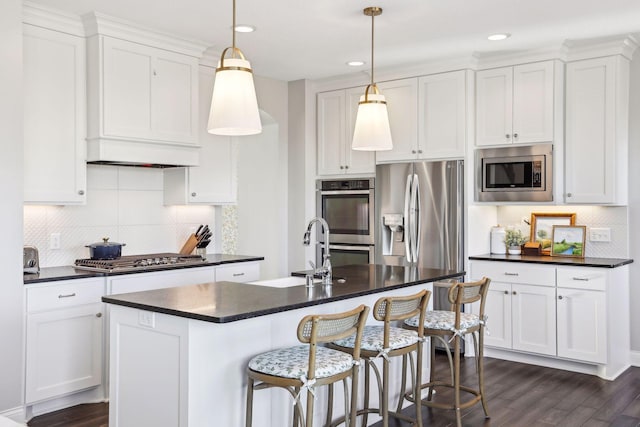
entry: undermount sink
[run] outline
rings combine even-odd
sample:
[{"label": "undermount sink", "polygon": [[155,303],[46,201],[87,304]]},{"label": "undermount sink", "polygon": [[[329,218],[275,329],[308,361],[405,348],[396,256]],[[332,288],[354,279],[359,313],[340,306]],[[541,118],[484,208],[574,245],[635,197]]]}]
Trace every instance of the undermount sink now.
[{"label": "undermount sink", "polygon": [[[293,276],[291,277],[287,277],[265,280],[256,281],[252,282],[247,282],[248,284],[255,285],[272,287],[281,288],[297,286],[304,285],[306,284],[306,277],[297,277]],[[314,279],[314,284],[318,284],[321,283],[321,279]]]}]

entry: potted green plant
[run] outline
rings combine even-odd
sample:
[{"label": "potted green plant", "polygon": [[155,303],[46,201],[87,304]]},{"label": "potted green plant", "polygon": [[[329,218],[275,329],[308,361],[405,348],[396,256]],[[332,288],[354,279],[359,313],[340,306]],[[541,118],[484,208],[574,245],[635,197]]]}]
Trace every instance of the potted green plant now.
[{"label": "potted green plant", "polygon": [[505,235],[504,242],[508,249],[508,253],[512,255],[517,255],[521,254],[521,247],[525,242],[526,240],[522,233],[520,229],[507,229]]}]

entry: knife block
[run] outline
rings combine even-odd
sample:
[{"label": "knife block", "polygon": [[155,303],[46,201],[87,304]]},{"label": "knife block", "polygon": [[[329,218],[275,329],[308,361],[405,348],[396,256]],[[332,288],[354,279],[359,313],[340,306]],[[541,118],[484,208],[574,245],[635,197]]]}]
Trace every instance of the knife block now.
[{"label": "knife block", "polygon": [[184,244],[180,251],[180,255],[189,255],[193,252],[197,245],[198,241],[195,235],[195,234],[192,233],[188,238]]}]

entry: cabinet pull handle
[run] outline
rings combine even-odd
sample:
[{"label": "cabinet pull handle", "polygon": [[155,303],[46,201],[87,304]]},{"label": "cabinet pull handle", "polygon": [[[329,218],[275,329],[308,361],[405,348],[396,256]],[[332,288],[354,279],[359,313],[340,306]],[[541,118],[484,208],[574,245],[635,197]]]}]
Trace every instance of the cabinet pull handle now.
[{"label": "cabinet pull handle", "polygon": [[241,273],[234,273],[233,276],[234,277],[242,276],[246,274],[243,272]]},{"label": "cabinet pull handle", "polygon": [[506,139],[510,139],[510,134],[506,134],[505,137],[506,135]]},{"label": "cabinet pull handle", "polygon": [[572,280],[577,281],[587,281],[591,280],[589,278],[573,277]]},{"label": "cabinet pull handle", "polygon": [[96,313],[96,317],[99,318],[103,317],[102,316],[102,313],[100,312],[98,313]]},{"label": "cabinet pull handle", "polygon": [[76,295],[76,293],[72,293],[70,294],[62,294],[58,295],[59,300],[60,299],[65,298],[75,297]]},{"label": "cabinet pull handle", "polygon": [[504,275],[507,276],[519,276],[519,274],[517,273],[513,273],[505,272]]}]

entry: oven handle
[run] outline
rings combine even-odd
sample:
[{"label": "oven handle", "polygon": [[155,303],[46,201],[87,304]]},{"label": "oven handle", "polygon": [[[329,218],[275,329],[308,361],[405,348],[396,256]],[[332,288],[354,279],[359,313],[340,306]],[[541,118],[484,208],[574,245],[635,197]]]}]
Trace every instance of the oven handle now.
[{"label": "oven handle", "polygon": [[329,247],[330,250],[334,249],[341,250],[339,249],[348,250],[352,250],[367,251],[367,252],[371,250],[372,246],[359,246],[339,245],[334,245],[330,244]]},{"label": "oven handle", "polygon": [[320,191],[320,194],[324,196],[325,195],[363,195],[372,194],[374,190],[340,190],[336,191]]}]

